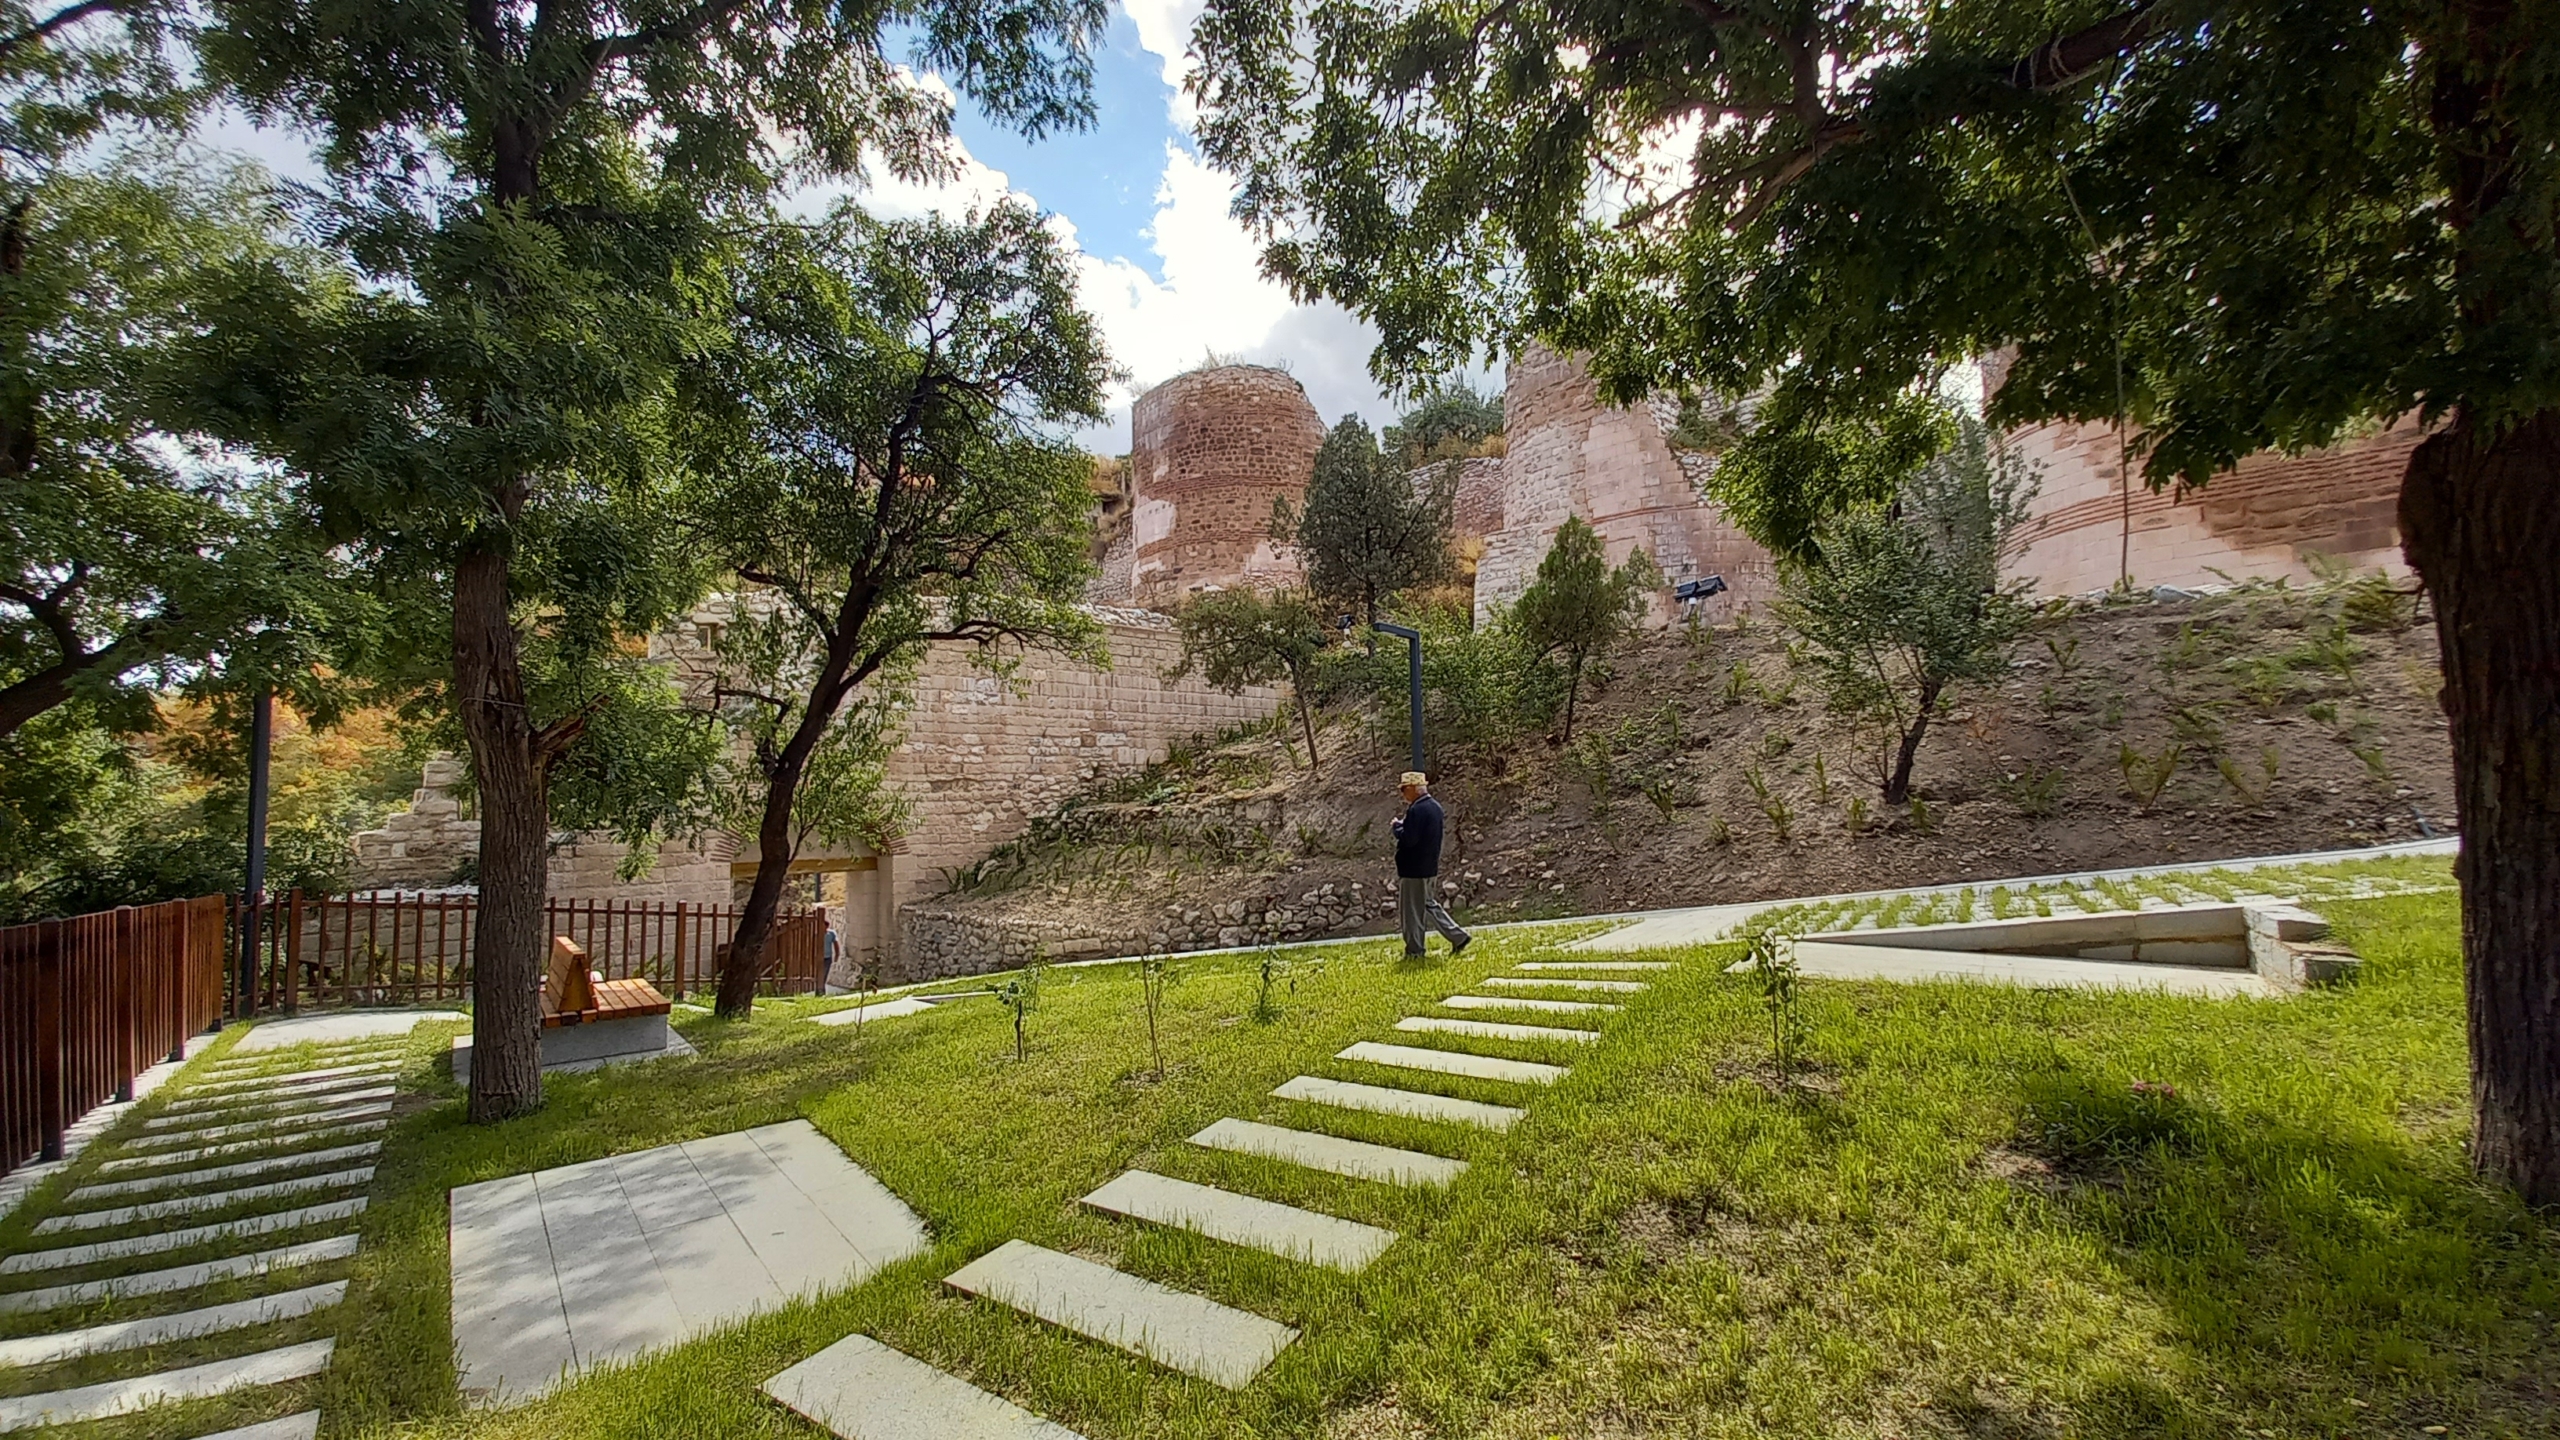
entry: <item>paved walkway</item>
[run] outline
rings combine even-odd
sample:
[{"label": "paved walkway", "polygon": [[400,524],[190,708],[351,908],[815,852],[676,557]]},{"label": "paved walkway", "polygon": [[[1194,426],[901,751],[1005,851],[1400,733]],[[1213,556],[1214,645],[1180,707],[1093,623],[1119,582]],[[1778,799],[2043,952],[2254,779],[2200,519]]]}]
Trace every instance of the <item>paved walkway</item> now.
[{"label": "paved walkway", "polygon": [[[99,1118],[89,1144],[52,1172],[70,1180],[31,1199],[41,1215],[20,1247],[0,1257],[0,1366],[12,1370],[16,1394],[0,1399],[0,1431],[19,1431],[130,1415],[192,1400],[310,1379],[327,1367],[334,1347],[334,1310],[342,1301],[407,1029],[429,1015],[414,1011],[262,1022],[219,1060],[162,1068],[137,1083],[138,1101]],[[219,1440],[307,1440],[317,1432],[317,1410],[296,1410],[290,1391],[266,1403],[284,1412]]]},{"label": "paved walkway", "polygon": [[[1243,1153],[1387,1186],[1447,1186],[1465,1174],[1467,1161],[1440,1153],[1368,1143],[1326,1133],[1327,1111],[1389,1114],[1462,1130],[1507,1131],[1528,1114],[1536,1096],[1571,1073],[1556,1057],[1600,1042],[1602,1025],[1668,964],[1597,962],[1523,965],[1433,1007],[1462,1013],[1408,1016],[1394,1023],[1398,1041],[1356,1041],[1334,1057],[1360,1069],[1363,1081],[1300,1074],[1274,1089],[1273,1096],[1293,1103],[1291,1124],[1224,1118],[1189,1137],[1194,1146]],[[1015,1238],[945,1278],[951,1290],[1230,1390],[1250,1386],[1299,1336],[1285,1323],[1121,1271],[1112,1266]],[[764,1386],[771,1397],[846,1440],[1077,1440],[1074,1432],[858,1333],[777,1375]],[[1167,1227],[1346,1274],[1364,1270],[1399,1239],[1395,1231],[1233,1190],[1130,1169],[1082,1198],[1083,1205],[1133,1224]],[[1420,1087],[1445,1074],[1510,1086],[1519,1103],[1508,1105],[1454,1098]],[[1486,1046],[1534,1046],[1546,1061],[1488,1052]],[[1610,997],[1605,1000],[1547,998],[1557,990]]]}]

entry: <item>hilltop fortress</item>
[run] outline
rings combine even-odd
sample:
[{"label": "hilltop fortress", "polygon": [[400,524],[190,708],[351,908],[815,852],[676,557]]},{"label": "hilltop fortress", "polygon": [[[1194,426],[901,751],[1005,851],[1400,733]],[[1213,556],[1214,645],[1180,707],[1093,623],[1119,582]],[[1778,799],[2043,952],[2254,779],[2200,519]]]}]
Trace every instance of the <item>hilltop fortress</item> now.
[{"label": "hilltop fortress", "polygon": [[[918,978],[975,968],[920,902],[944,891],[950,875],[1024,832],[1032,818],[1099,778],[1160,761],[1173,744],[1266,718],[1285,698],[1268,687],[1228,696],[1194,678],[1167,679],[1180,653],[1167,612],[1207,590],[1291,586],[1302,573],[1294,549],[1269,534],[1273,500],[1302,498],[1327,426],[1291,375],[1270,367],[1225,365],[1188,372],[1153,388],[1135,402],[1128,462],[1098,462],[1093,476],[1096,577],[1089,591],[1113,655],[1108,671],[1033,652],[1009,685],[976,668],[962,647],[936,651],[925,664],[891,776],[914,808],[911,830],[887,850],[803,855],[793,868],[798,900],[828,905],[851,954],[876,957],[891,977]],[[2255,455],[2199,493],[2154,492],[2122,473],[2120,437],[2109,426],[2045,425],[2010,437],[2043,471],[2017,570],[2048,595],[2105,589],[2123,575],[2139,586],[2192,586],[2224,579],[2309,574],[2316,557],[2401,571],[2394,511],[2401,468],[2424,431],[2406,422],[2303,457]],[[1666,577],[1652,611],[1661,624],[1680,618],[1679,583],[1720,576],[1723,593],[1698,603],[1710,623],[1765,604],[1777,588],[1773,559],[1699,495],[1714,453],[1683,441],[1676,400],[1622,408],[1601,404],[1592,377],[1573,357],[1533,349],[1507,370],[1505,454],[1455,461],[1457,539],[1475,557],[1475,608],[1479,620],[1523,591],[1562,522],[1577,514],[1599,530],[1614,562],[1642,547]],[[754,847],[726,834],[669,843],[638,881],[618,879],[628,852],[595,836],[561,835],[554,839],[551,893],[727,903],[744,894],[756,871]],[[478,830],[453,793],[457,762],[431,763],[409,810],[356,837],[358,884],[382,889],[442,886],[469,872]],[[708,638],[736,602],[720,596],[651,643],[652,656],[689,673],[706,663]],[[1996,358],[1983,368],[1993,390],[2005,369]]]}]

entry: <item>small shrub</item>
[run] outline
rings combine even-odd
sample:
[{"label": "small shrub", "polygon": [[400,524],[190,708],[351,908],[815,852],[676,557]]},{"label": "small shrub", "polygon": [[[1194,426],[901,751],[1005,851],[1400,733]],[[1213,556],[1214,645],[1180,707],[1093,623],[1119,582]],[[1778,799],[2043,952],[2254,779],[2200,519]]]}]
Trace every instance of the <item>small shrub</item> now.
[{"label": "small shrub", "polygon": [[1761,747],[1763,757],[1772,760],[1783,757],[1792,750],[1794,742],[1792,737],[1781,731],[1772,730],[1765,733]]},{"label": "small shrub", "polygon": [[2280,765],[2280,756],[2276,747],[2270,745],[2263,748],[2257,774],[2251,774],[2228,756],[2216,756],[2216,769],[2236,795],[2253,808],[2263,804],[2277,781]]},{"label": "small shrub", "polygon": [[1803,1046],[1804,1028],[1798,1005],[1800,971],[1794,953],[1795,937],[1763,929],[1749,935],[1750,972],[1760,993],[1770,1026],[1772,1045],[1772,1061],[1782,1085],[1790,1082]]},{"label": "small shrub", "polygon": [[1776,793],[1759,767],[1754,766],[1745,771],[1746,783],[1752,788],[1763,812],[1769,821],[1776,839],[1783,843],[1791,839],[1792,807],[1785,797]]},{"label": "small shrub", "polygon": [[1282,1013],[1280,996],[1284,991],[1293,996],[1299,976],[1319,972],[1322,968],[1322,960],[1290,960],[1266,937],[1260,953],[1257,969],[1257,989],[1251,1016],[1258,1023],[1269,1024],[1278,1020]]},{"label": "small shrub", "polygon": [[2080,641],[2076,634],[2055,635],[2049,634],[2042,639],[2057,679],[2068,679],[2075,665]]},{"label": "small shrub", "polygon": [[1156,1080],[1161,1083],[1167,1074],[1161,1046],[1160,1023],[1161,1010],[1166,991],[1180,980],[1183,972],[1163,954],[1143,956],[1138,963],[1138,976],[1147,1029],[1148,1042]]},{"label": "small shrub", "polygon": [[2290,669],[2283,661],[2270,656],[2255,656],[2243,661],[2233,661],[2230,666],[2236,675],[2235,687],[2240,695],[2261,713],[2271,715],[2279,711],[2292,696],[2295,688]]},{"label": "small shrub", "polygon": [[1018,1061],[1025,1059],[1027,1054],[1026,1017],[1038,1008],[1039,993],[1046,969],[1045,957],[1035,949],[1033,958],[1024,965],[1019,973],[999,986],[995,992],[1000,1004],[1011,1013]]},{"label": "small shrub", "polygon": [[2330,701],[2318,701],[2305,707],[2305,713],[2317,722],[2327,725],[2333,725],[2338,722],[2339,712],[2337,705]]},{"label": "small shrub", "polygon": [[2119,763],[2127,794],[2135,801],[2140,812],[2149,813],[2173,776],[2185,753],[2183,745],[2172,740],[2157,756],[2149,755],[2127,743],[2119,743]]},{"label": "small shrub", "polygon": [[2369,573],[2345,582],[2340,588],[2339,618],[2349,630],[2367,632],[2395,632],[2409,628],[2416,621],[2417,590],[2402,591],[2379,573]]},{"label": "small shrub", "polygon": [[1827,773],[1827,764],[1825,754],[1817,749],[1812,761],[1811,774],[1817,803],[1827,804],[1830,800],[1831,785]]},{"label": "small shrub", "polygon": [[1863,795],[1853,795],[1848,804],[1844,822],[1847,833],[1853,837],[1862,835],[1870,822],[1868,801]]},{"label": "small shrub", "polygon": [[1725,818],[1718,814],[1710,817],[1708,839],[1710,844],[1720,847],[1730,845],[1732,838],[1730,827]]},{"label": "small shrub", "polygon": [[2295,668],[2320,671],[2336,675],[2344,683],[2354,686],[2361,650],[2343,620],[2333,618],[2327,625],[2310,631],[2303,643],[2287,654],[2284,661]]},{"label": "small shrub", "polygon": [[1739,704],[1758,687],[1747,660],[1737,659],[1728,675],[1723,692],[1723,703],[1728,707]]},{"label": "small shrub", "polygon": [[2120,729],[2124,721],[2125,701],[2121,693],[2109,697],[2102,709],[2099,721],[2102,728],[2111,730]]},{"label": "small shrub", "polygon": [[2068,773],[2060,767],[2046,768],[2030,764],[2022,771],[2005,776],[1999,784],[2003,792],[2023,815],[2035,818],[2057,814]]},{"label": "small shrub", "polygon": [[2352,752],[2366,767],[2369,779],[2378,787],[2393,788],[2395,776],[2385,756],[2377,745],[2361,743],[2351,747]]},{"label": "small shrub", "polygon": [[1937,821],[1934,812],[1916,790],[1910,796],[1906,813],[1908,821],[1915,833],[1926,835],[1935,831]]}]

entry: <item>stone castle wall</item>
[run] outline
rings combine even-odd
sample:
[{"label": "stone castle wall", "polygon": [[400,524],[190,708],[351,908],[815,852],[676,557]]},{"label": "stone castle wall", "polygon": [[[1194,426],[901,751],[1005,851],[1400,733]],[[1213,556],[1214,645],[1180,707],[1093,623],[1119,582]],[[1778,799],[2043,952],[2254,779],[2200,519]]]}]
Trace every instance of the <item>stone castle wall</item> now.
[{"label": "stone castle wall", "polygon": [[2112,425],[2053,423],[2015,431],[2009,440],[2043,471],[2020,553],[2010,572],[2033,580],[2038,594],[2078,594],[2107,588],[2127,573],[2138,586],[2193,586],[2254,577],[2311,576],[2308,556],[2324,555],[2354,567],[2406,574],[2396,526],[2397,493],[2410,454],[2427,432],[2406,419],[2379,433],[2301,456],[2254,454],[2198,490],[2153,490],[2142,481],[2140,456],[2132,457],[2132,488],[2128,496],[2119,467],[2118,435]]},{"label": "stone castle wall", "polygon": [[1299,383],[1283,371],[1257,366],[1222,366],[1179,375],[1140,396],[1132,410],[1133,549],[1127,593],[1148,606],[1170,606],[1203,588],[1274,587],[1296,583],[1302,571],[1294,551],[1269,536],[1274,500],[1302,500],[1325,429]]},{"label": "stone castle wall", "polygon": [[1422,465],[1409,473],[1416,495],[1426,494],[1430,487],[1446,480],[1453,484],[1452,537],[1462,547],[1470,541],[1480,542],[1503,528],[1505,509],[1505,457],[1484,456]]},{"label": "stone castle wall", "polygon": [[1594,379],[1576,358],[1534,347],[1511,362],[1506,385],[1507,456],[1500,462],[1500,527],[1487,534],[1476,574],[1475,606],[1479,619],[1525,590],[1563,521],[1577,514],[1599,530],[1614,565],[1640,547],[1663,569],[1667,585],[1655,605],[1656,621],[1672,619],[1668,585],[1687,578],[1722,575],[1729,590],[1706,603],[1708,620],[1726,619],[1738,606],[1757,606],[1776,592],[1771,557],[1698,495],[1693,473],[1706,459],[1676,453],[1665,437],[1677,414],[1674,406],[1615,407],[1601,403]]}]

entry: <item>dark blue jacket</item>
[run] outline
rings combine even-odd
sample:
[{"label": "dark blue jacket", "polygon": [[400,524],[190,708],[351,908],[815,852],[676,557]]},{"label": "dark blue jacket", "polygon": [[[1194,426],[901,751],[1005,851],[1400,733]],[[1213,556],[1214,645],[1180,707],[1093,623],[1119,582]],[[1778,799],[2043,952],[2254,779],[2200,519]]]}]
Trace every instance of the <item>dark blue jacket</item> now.
[{"label": "dark blue jacket", "polygon": [[1445,821],[1444,813],[1435,798],[1426,793],[1409,806],[1397,826],[1397,872],[1402,878],[1432,878],[1438,874]]}]

